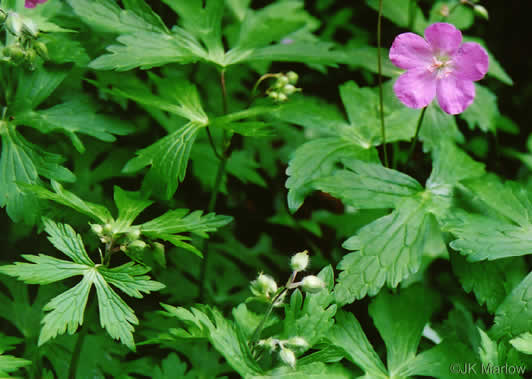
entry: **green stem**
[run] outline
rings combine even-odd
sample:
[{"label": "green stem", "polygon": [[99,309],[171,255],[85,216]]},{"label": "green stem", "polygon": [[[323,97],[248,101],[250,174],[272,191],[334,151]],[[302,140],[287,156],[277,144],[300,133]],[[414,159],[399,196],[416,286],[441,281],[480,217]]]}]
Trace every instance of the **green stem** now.
[{"label": "green stem", "polygon": [[[223,143],[224,149],[221,155],[217,153],[213,142],[211,146],[220,160],[218,167],[214,185],[210,198],[208,206],[208,213],[212,212],[215,210],[218,194],[220,190],[223,178],[226,171],[227,162],[230,156],[231,140],[226,141],[226,134],[224,130]],[[209,254],[209,240],[205,238],[203,245],[203,251],[204,255],[201,266],[200,275],[200,290],[199,296],[201,301],[205,301],[206,280]],[[228,111],[228,103],[225,78],[225,71],[221,70],[220,83],[222,89],[223,101],[223,110],[225,116]]]},{"label": "green stem", "polygon": [[212,135],[208,126],[207,126],[206,130],[208,137],[209,142],[214,153],[219,160],[223,160],[223,158],[218,152],[213,139]]},{"label": "green stem", "polygon": [[377,28],[378,60],[378,78],[379,92],[380,114],[381,134],[383,147],[384,159],[385,166],[389,167],[386,143],[386,136],[384,120],[383,97],[382,74],[382,67],[381,44],[382,15],[383,0],[379,0],[378,24]]},{"label": "green stem", "polygon": [[424,107],[421,112],[419,117],[418,120],[414,137],[414,139],[411,145],[408,155],[407,163],[409,162],[412,156],[415,149],[417,143],[418,137],[422,124],[427,107]]}]

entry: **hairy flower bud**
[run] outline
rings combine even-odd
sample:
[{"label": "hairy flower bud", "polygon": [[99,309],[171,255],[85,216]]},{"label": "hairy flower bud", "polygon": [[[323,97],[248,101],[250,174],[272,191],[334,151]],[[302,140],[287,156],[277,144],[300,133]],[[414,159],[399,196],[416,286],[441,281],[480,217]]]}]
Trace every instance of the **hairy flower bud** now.
[{"label": "hairy flower bud", "polygon": [[268,96],[274,100],[277,100],[279,96],[279,93],[275,91],[271,91],[273,92],[269,92]]},{"label": "hairy flower bud", "polygon": [[103,233],[103,227],[99,224],[91,224],[91,229],[95,234],[100,235]]},{"label": "hairy flower bud", "polygon": [[18,13],[14,12],[9,12],[8,15],[6,23],[6,27],[9,32],[13,35],[15,36],[19,36],[21,34],[23,26],[23,22],[22,18]]},{"label": "hairy flower bud", "polygon": [[288,79],[289,83],[293,85],[297,84],[299,78],[298,74],[293,71],[289,71],[286,75],[286,76]]},{"label": "hairy flower bud", "polygon": [[304,271],[307,267],[309,263],[309,259],[308,252],[306,249],[305,251],[295,254],[291,259],[290,266],[292,270],[297,272],[302,271]]},{"label": "hairy flower bud", "polygon": [[286,364],[290,366],[291,367],[295,367],[296,361],[296,357],[293,351],[289,349],[285,348],[282,348],[279,354],[280,359]]},{"label": "hairy flower bud", "polygon": [[112,225],[108,223],[106,223],[103,227],[103,231],[106,233],[111,233],[112,231]]},{"label": "hairy flower bud", "polygon": [[260,346],[272,352],[276,350],[278,344],[278,340],[270,337],[270,338],[263,340],[258,341],[258,346]]},{"label": "hairy flower bud", "polygon": [[275,84],[275,87],[278,88],[282,88],[286,85],[289,84],[289,79],[284,75],[280,75],[282,76],[279,76]]},{"label": "hairy flower bud", "polygon": [[286,94],[282,93],[280,93],[278,97],[278,101],[281,102],[283,102],[287,100],[288,98]]},{"label": "hairy flower bud", "polygon": [[18,44],[14,44],[6,47],[3,50],[3,56],[11,58],[12,61],[16,63],[21,62],[24,58],[24,50]]},{"label": "hairy flower bud", "polygon": [[127,238],[131,241],[135,241],[138,240],[141,235],[141,233],[139,229],[135,229],[131,231],[130,231],[126,234]]},{"label": "hairy flower bud", "polygon": [[297,88],[293,85],[292,84],[288,84],[283,87],[283,91],[286,95],[290,95],[296,92],[297,92]]},{"label": "hairy flower bud", "polygon": [[39,29],[37,25],[33,20],[29,19],[24,19],[22,25],[22,32],[31,37],[36,38],[39,34]]},{"label": "hairy flower bud", "polygon": [[309,346],[309,345],[305,339],[301,337],[297,336],[295,337],[293,337],[286,341],[286,344],[294,347],[301,348],[305,348]]},{"label": "hairy flower bud", "polygon": [[269,298],[276,293],[278,288],[277,284],[274,279],[267,275],[261,273],[256,280],[252,281],[251,286],[251,290],[255,296],[265,296]]},{"label": "hairy flower bud", "polygon": [[144,250],[145,249],[147,245],[144,241],[140,240],[135,240],[137,241],[134,241],[129,244],[128,245],[128,250],[131,250],[139,252]]},{"label": "hairy flower bud", "polygon": [[48,50],[46,46],[43,42],[37,41],[33,44],[35,50],[40,57],[45,60],[48,60],[49,58],[48,54]]},{"label": "hairy flower bud", "polygon": [[309,276],[304,277],[301,283],[301,287],[302,287],[304,291],[311,293],[316,293],[322,290],[325,286],[325,284],[323,280],[318,277],[313,275],[309,275]]}]

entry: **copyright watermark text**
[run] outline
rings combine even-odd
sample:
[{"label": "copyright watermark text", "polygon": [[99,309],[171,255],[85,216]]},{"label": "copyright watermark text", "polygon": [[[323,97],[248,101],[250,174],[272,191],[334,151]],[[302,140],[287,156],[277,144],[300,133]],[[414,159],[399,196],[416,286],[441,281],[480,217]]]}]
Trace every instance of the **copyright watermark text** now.
[{"label": "copyright watermark text", "polygon": [[527,369],[525,365],[500,364],[483,364],[476,362],[457,362],[450,364],[449,369],[451,374],[462,375],[466,376],[469,375],[476,375],[480,374],[483,375],[506,374],[514,375],[516,374],[520,375],[524,375]]}]

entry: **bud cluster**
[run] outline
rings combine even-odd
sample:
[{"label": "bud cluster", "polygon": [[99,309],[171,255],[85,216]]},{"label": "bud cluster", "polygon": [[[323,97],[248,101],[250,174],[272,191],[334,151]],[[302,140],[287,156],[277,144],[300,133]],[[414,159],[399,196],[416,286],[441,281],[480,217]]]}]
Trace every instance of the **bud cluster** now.
[{"label": "bud cluster", "polygon": [[12,43],[3,49],[3,60],[17,65],[24,64],[33,70],[40,56],[43,60],[48,60],[48,50],[45,44],[37,39],[39,35],[39,29],[37,24],[32,20],[21,16],[17,13],[12,11],[5,11],[0,8],[0,24],[12,35],[17,38]]},{"label": "bud cluster", "polygon": [[301,88],[297,88],[295,85],[297,84],[299,78],[297,73],[291,71],[285,74],[278,74],[276,82],[269,88],[266,92],[270,98],[278,102],[283,102],[288,100],[288,96],[301,91]]},{"label": "bud cluster", "polygon": [[296,363],[296,356],[294,350],[300,349],[304,349],[309,347],[307,343],[304,338],[296,336],[286,340],[281,340],[274,338],[270,338],[263,340],[258,341],[257,345],[267,350],[271,353],[278,351],[278,355],[282,362],[291,367],[295,367]]}]

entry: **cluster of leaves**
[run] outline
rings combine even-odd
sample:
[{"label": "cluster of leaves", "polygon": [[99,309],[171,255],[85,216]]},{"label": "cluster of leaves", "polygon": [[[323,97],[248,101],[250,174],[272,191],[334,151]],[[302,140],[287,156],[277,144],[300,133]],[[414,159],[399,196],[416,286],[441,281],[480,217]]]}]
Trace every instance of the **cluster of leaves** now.
[{"label": "cluster of leaves", "polygon": [[[22,0],[1,0],[0,9],[33,20],[41,32],[36,39],[47,47],[47,59],[33,66],[18,65],[2,55],[0,63],[0,204],[5,241],[0,270],[0,374],[34,378],[99,377],[210,378],[239,375],[246,378],[401,378],[421,376],[452,378],[455,365],[511,366],[520,369],[516,375],[497,373],[498,378],[523,377],[532,363],[532,278],[530,256],[532,245],[531,135],[526,154],[513,147],[503,148],[502,154],[523,164],[520,176],[509,180],[486,169],[489,134],[520,132],[511,119],[500,113],[492,86],[476,84],[476,101],[457,118],[442,112],[434,102],[425,111],[413,160],[407,145],[415,137],[420,111],[404,107],[393,94],[393,81],[401,72],[388,61],[386,48],[382,48],[382,76],[389,79],[379,89],[376,39],[356,14],[377,16],[380,0],[369,0],[345,9],[333,0],[322,0],[306,7],[302,0],[278,0],[260,8],[250,0],[66,0],[51,0],[27,10]],[[409,30],[420,34],[432,22],[448,21],[466,32],[480,21],[474,14],[476,1],[382,0],[382,13],[390,33]],[[295,283],[296,269],[285,287],[271,289],[280,296],[250,297],[249,283],[262,270],[277,278],[290,272],[287,251],[311,249],[313,270],[324,266],[315,279],[326,288],[304,293]],[[489,50],[489,83],[514,84]],[[306,91],[336,76],[345,74],[332,93]],[[65,256],[54,253],[18,255],[21,249],[50,249],[50,244]],[[271,353],[287,341],[298,346],[285,355]],[[386,142],[392,158],[389,167],[380,160]],[[8,32],[0,50],[12,42]],[[334,37],[346,34],[351,37],[340,42]],[[484,45],[478,37],[464,38]]]}]

